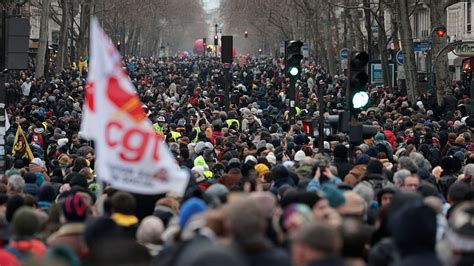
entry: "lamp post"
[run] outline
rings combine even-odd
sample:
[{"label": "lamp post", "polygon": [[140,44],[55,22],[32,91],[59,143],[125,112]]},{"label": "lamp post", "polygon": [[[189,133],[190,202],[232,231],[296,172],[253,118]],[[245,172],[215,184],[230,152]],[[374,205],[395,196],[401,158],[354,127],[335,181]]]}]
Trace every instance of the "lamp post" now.
[{"label": "lamp post", "polygon": [[216,38],[214,45],[215,43],[215,55],[217,58],[218,52],[218,25],[217,23],[214,25],[215,29],[215,40]]},{"label": "lamp post", "polygon": [[442,38],[446,36],[446,32],[447,30],[445,26],[443,25],[439,25],[434,27],[433,27],[430,33],[429,37],[429,41],[431,44],[431,48],[428,54],[428,84],[430,89],[433,89],[434,83],[434,79],[433,56],[433,41],[435,33],[438,38]]}]

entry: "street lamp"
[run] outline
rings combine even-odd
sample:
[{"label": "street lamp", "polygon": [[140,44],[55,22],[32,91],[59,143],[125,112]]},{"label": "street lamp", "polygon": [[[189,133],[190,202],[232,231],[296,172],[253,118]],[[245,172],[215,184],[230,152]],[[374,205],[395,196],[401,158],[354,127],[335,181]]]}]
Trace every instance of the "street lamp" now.
[{"label": "street lamp", "polygon": [[245,38],[248,38],[248,32],[246,30],[244,33]]}]

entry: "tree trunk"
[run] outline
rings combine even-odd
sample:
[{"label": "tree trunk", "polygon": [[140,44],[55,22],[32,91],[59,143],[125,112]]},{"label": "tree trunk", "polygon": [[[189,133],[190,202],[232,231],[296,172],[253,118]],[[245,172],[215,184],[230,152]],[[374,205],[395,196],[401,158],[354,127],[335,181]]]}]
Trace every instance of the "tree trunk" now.
[{"label": "tree trunk", "polygon": [[371,17],[371,13],[369,9],[371,8],[369,1],[370,0],[364,0],[363,2],[364,8],[365,26],[367,34],[367,51],[370,56],[374,55],[373,54],[372,38],[372,32]]},{"label": "tree trunk", "polygon": [[417,71],[413,49],[413,42],[411,24],[410,25],[409,15],[408,0],[396,0],[397,8],[397,17],[399,20],[399,28],[402,46],[404,52],[405,70],[407,91],[407,95],[410,102],[414,103],[416,98],[417,84]]},{"label": "tree trunk", "polygon": [[57,57],[56,73],[60,73],[64,68],[67,59],[68,45],[67,46],[68,38],[68,30],[69,6],[69,0],[63,0],[61,1],[62,7],[62,12],[61,25],[60,34],[59,45],[59,49]]},{"label": "tree trunk", "polygon": [[[331,30],[331,24],[332,26],[331,19],[331,13],[329,9],[327,13],[327,14],[325,18],[325,32],[327,37],[325,38],[327,54],[328,68],[331,77],[334,77],[336,74],[336,65],[334,53],[333,48],[333,40]],[[328,8],[330,9],[331,8],[328,3]]]},{"label": "tree trunk", "polygon": [[77,43],[77,53],[78,55],[77,60],[78,62],[80,58],[85,56],[87,52],[86,53],[87,45],[87,38],[90,19],[91,7],[91,0],[85,0],[81,5],[79,28],[79,33]]},{"label": "tree trunk", "polygon": [[[351,50],[355,48],[356,35],[354,29],[354,22],[352,18],[352,11],[350,10],[345,10],[346,19],[348,26],[348,35],[350,36],[347,36],[347,48],[349,48]],[[348,6],[351,5],[351,1],[349,0],[345,0],[345,4]]]},{"label": "tree trunk", "polygon": [[[434,81],[438,103],[440,106],[444,97],[446,88],[449,86],[449,76],[448,78],[449,68],[448,70],[449,65],[447,53],[442,53],[438,59],[436,66],[434,66]],[[430,6],[430,22],[432,27],[440,25],[446,25],[447,18],[447,14],[443,4],[438,3],[438,1],[434,1],[432,0]],[[443,37],[433,36],[432,40],[432,44],[431,55],[435,56],[447,43],[447,38]],[[434,56],[433,61],[434,63]]]},{"label": "tree trunk", "polygon": [[36,78],[40,78],[44,76],[45,59],[48,42],[48,27],[49,15],[51,0],[42,0],[42,7],[40,23],[40,27],[39,44],[37,56],[37,62],[36,66],[35,73]]},{"label": "tree trunk", "polygon": [[390,76],[390,68],[387,56],[386,47],[387,39],[384,18],[384,13],[385,7],[383,3],[385,2],[381,1],[380,3],[378,19],[379,23],[378,38],[378,47],[381,60],[382,71],[384,84],[384,87],[389,89],[390,92],[392,92],[392,86]]}]

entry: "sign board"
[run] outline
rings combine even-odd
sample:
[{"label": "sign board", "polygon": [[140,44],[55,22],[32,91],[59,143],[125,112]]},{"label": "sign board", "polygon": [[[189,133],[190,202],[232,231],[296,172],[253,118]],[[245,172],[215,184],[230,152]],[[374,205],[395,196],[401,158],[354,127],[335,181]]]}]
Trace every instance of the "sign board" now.
[{"label": "sign board", "polygon": [[348,59],[342,59],[341,62],[341,69],[348,69]]},{"label": "sign board", "polygon": [[344,48],[340,50],[340,59],[348,59],[349,57],[349,50],[348,48]]},{"label": "sign board", "polygon": [[454,50],[454,53],[458,56],[474,56],[474,42],[463,42],[463,43],[456,46]]},{"label": "sign board", "polygon": [[[383,78],[382,65],[379,63],[374,63],[370,65],[370,72],[371,84],[375,85],[376,87],[380,87],[384,85]],[[389,68],[390,82],[392,87],[394,87],[394,80],[395,68],[394,64],[389,64]]]},{"label": "sign board", "polygon": [[308,58],[309,56],[309,44],[305,42],[302,47],[302,54],[304,58]]},{"label": "sign board", "polygon": [[397,78],[398,80],[402,80],[406,79],[406,77],[405,70],[403,65],[399,65],[397,68]]},{"label": "sign board", "polygon": [[404,65],[404,54],[402,50],[399,50],[396,55],[396,60],[399,65]]},{"label": "sign board", "polygon": [[425,52],[431,49],[432,45],[431,42],[425,41],[421,41],[419,42],[413,42],[413,48],[414,52]]},{"label": "sign board", "polygon": [[284,57],[285,49],[285,42],[283,41],[282,40],[279,44],[279,48],[280,56],[283,57]]}]

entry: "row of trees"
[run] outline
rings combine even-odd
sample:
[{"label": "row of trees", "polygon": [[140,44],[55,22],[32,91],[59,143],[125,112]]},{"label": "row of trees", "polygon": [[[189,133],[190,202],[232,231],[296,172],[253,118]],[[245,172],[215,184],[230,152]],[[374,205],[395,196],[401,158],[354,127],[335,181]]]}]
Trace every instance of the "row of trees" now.
[{"label": "row of trees", "polygon": [[[256,47],[264,47],[267,52],[276,51],[278,43],[283,40],[294,39],[300,39],[309,43],[312,51],[312,56],[334,76],[337,72],[338,51],[343,48],[368,51],[372,58],[381,60],[385,87],[391,88],[389,73],[389,52],[386,47],[392,43],[395,48],[392,53],[400,48],[400,42],[404,52],[407,94],[411,101],[415,100],[417,93],[417,70],[413,48],[413,42],[410,18],[424,3],[430,10],[430,16],[431,26],[446,25],[446,8],[462,0],[269,0],[265,1],[253,0],[221,0],[222,9],[221,16],[226,27],[226,31],[241,37],[244,31],[248,31],[250,36],[248,40],[237,38],[236,43],[242,50],[255,51]],[[448,82],[448,63],[447,54],[438,59],[439,64],[435,70],[438,99],[441,100]],[[433,47],[429,53],[434,56],[447,42],[446,38],[433,38]]]},{"label": "row of trees", "polygon": [[[48,35],[48,21],[52,21],[60,26],[59,46],[55,71],[60,72],[69,62],[76,61],[81,57],[87,56],[89,40],[88,41],[90,17],[97,16],[106,32],[116,44],[120,43],[121,54],[130,54],[142,56],[158,55],[160,51],[165,48],[174,54],[177,50],[191,50],[194,40],[206,34],[208,26],[205,22],[205,13],[199,0],[130,0],[126,1],[106,0],[30,0],[30,6],[41,9],[41,16],[39,46],[37,57],[36,76],[40,77],[44,75],[44,64]],[[75,47],[76,53],[75,58],[68,58],[71,47]]]}]

